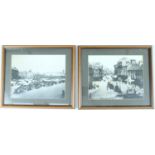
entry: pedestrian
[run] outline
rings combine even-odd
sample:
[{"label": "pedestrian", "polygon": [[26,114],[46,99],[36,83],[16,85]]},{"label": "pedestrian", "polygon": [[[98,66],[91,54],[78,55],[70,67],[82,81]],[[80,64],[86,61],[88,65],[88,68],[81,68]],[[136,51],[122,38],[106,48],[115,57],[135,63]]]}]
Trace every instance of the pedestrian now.
[{"label": "pedestrian", "polygon": [[122,92],[119,86],[118,87],[118,83],[116,83],[115,89],[114,87],[115,92],[117,92],[121,94]]}]

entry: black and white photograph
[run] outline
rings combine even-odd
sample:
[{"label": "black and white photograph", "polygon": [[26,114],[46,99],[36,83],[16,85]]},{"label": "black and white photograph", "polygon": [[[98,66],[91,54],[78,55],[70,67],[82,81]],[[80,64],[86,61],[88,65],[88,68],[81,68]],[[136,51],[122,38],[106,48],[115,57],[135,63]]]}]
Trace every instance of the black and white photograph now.
[{"label": "black and white photograph", "polygon": [[12,55],[11,62],[11,98],[14,99],[61,99],[65,98],[66,82],[66,55]]},{"label": "black and white photograph", "polygon": [[88,58],[88,81],[89,85],[88,90],[88,98],[91,100],[112,100],[119,99],[117,100],[126,99],[139,99],[143,98],[144,94],[143,75],[143,55],[89,55]]}]

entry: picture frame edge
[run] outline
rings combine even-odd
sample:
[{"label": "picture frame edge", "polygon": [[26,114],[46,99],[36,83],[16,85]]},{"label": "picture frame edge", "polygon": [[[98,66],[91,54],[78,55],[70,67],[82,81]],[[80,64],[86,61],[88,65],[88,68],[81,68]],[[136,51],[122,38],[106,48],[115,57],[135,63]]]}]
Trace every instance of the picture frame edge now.
[{"label": "picture frame edge", "polygon": [[1,101],[0,106],[1,107],[5,106],[4,105],[4,89],[5,75],[5,58],[6,52],[4,44],[2,47],[2,54],[1,61],[2,59],[1,68],[1,75],[0,90],[1,90],[0,97],[0,103]]},{"label": "picture frame edge", "polygon": [[149,51],[148,49],[149,55],[149,76],[150,84],[149,82],[150,86],[150,104],[154,110],[154,79],[153,81],[154,77],[153,79],[154,74],[153,65],[153,54],[152,50],[153,52],[152,48],[153,50],[152,45],[149,49],[148,47]]},{"label": "picture frame edge", "polygon": [[47,106],[49,105],[45,106],[47,105],[4,105],[4,104],[0,107],[3,108],[22,108],[20,109],[25,108],[30,109],[28,108],[35,109],[72,109],[72,106],[70,105],[58,105],[60,106],[55,105],[49,106],[51,105]]},{"label": "picture frame edge", "polygon": [[82,105],[81,103],[82,97],[82,85],[81,81],[82,83],[81,78],[81,46],[78,46],[78,109],[81,109]]},{"label": "picture frame edge", "polygon": [[98,48],[96,49],[105,48],[115,48],[113,49],[117,48],[115,49],[119,48],[117,49],[122,48],[130,48],[128,49],[135,48],[152,48],[152,45],[79,45],[77,46],[81,49],[86,48],[91,48],[89,49],[94,48]]},{"label": "picture frame edge", "polygon": [[1,45],[5,48],[72,48],[73,46],[77,46],[75,45]]},{"label": "picture frame edge", "polygon": [[75,75],[76,77],[75,73],[75,69],[76,65],[75,67],[76,61],[76,45],[73,45],[72,48],[72,66],[71,70],[72,74],[72,80],[71,84],[72,82],[71,87],[71,104],[73,110],[75,107]]}]

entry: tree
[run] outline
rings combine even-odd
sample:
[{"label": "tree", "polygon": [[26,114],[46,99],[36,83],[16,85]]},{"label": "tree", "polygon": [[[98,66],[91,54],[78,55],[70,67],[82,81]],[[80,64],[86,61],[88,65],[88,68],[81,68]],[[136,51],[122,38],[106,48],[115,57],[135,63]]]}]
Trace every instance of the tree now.
[{"label": "tree", "polygon": [[18,69],[17,68],[13,68],[12,71],[12,79],[19,79],[20,78]]}]

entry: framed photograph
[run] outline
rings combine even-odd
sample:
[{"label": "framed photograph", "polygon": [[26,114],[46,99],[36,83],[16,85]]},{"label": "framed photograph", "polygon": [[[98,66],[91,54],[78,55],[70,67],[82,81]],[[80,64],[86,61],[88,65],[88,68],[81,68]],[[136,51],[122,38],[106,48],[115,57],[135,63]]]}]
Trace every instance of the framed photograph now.
[{"label": "framed photograph", "polygon": [[153,98],[152,67],[152,46],[79,46],[78,50],[79,54],[79,109],[98,108],[153,108]]},{"label": "framed photograph", "polygon": [[3,107],[31,107],[66,108],[74,108],[74,75],[75,53],[75,46],[69,45],[59,45],[53,46],[47,45],[39,45],[41,46],[35,45],[17,45],[12,46],[12,45],[8,46],[2,46],[2,89],[1,100],[2,104],[0,105]]}]

